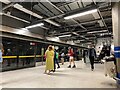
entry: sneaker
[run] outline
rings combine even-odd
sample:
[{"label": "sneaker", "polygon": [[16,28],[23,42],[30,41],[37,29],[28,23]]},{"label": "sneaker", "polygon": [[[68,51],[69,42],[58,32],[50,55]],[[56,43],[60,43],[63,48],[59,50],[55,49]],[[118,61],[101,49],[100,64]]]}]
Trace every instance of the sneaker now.
[{"label": "sneaker", "polygon": [[59,67],[61,66],[57,67],[57,68],[61,68]]},{"label": "sneaker", "polygon": [[75,64],[72,68],[76,68]]},{"label": "sneaker", "polygon": [[55,70],[51,70],[51,72],[55,72]]},{"label": "sneaker", "polygon": [[71,68],[71,65],[69,65],[68,68]]},{"label": "sneaker", "polygon": [[55,70],[52,71],[55,72]]}]

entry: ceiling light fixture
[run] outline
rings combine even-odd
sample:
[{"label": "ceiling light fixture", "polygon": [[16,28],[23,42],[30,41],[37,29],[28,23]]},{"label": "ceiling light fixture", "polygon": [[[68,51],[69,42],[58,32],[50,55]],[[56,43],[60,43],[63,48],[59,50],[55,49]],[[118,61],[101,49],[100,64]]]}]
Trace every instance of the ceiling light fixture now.
[{"label": "ceiling light fixture", "polygon": [[94,10],[90,10],[85,12],[79,13],[72,15],[64,17],[64,19],[70,19],[82,16],[89,14],[91,14],[97,12],[97,9],[92,9]]},{"label": "ceiling light fixture", "polygon": [[37,24],[26,27],[24,27],[28,29],[31,28],[40,27],[44,25],[44,23],[40,23],[38,24]]},{"label": "ceiling light fixture", "polygon": [[48,19],[45,20],[45,21],[54,25],[59,27],[60,25],[55,22]]},{"label": "ceiling light fixture", "polygon": [[79,34],[75,32],[72,33],[76,35],[79,36]]},{"label": "ceiling light fixture", "polygon": [[97,31],[87,32],[88,34],[97,33],[107,32],[109,30],[103,30],[101,31]]},{"label": "ceiling light fixture", "polygon": [[72,35],[70,34],[68,35],[62,35],[57,37],[70,37]]}]

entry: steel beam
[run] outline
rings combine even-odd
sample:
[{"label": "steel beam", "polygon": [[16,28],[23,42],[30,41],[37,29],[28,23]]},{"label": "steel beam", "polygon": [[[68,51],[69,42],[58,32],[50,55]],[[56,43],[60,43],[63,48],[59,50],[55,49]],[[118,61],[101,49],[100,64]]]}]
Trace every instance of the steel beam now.
[{"label": "steel beam", "polygon": [[11,7],[16,3],[11,3],[9,4],[8,4],[4,7],[2,9],[3,11],[9,8],[10,7]]}]

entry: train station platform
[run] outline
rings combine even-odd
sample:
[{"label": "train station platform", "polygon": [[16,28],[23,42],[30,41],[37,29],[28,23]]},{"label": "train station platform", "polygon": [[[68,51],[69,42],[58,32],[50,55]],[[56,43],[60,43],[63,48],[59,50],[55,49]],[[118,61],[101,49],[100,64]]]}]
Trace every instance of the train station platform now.
[{"label": "train station platform", "polygon": [[116,88],[116,81],[109,77],[105,77],[104,74],[104,65],[99,63],[96,63],[95,66],[95,70],[93,71],[91,71],[90,66],[89,64],[83,64],[83,62],[81,61],[76,61],[76,64],[77,68],[67,68],[68,63],[66,63],[63,65],[61,65],[61,68],[56,70],[56,72],[55,73],[51,73],[51,75],[44,74],[44,70],[45,66],[39,66],[31,68],[24,69],[12,71],[4,72],[2,74],[2,82],[0,81],[1,86],[2,84],[2,88]]}]

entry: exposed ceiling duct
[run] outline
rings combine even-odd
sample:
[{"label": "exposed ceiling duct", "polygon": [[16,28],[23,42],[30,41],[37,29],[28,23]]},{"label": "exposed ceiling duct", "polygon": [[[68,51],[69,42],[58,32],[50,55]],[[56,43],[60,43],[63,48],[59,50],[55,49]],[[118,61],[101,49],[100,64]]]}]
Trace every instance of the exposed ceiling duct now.
[{"label": "exposed ceiling duct", "polygon": [[[24,8],[23,6],[19,4],[15,4],[14,7],[15,8],[20,10],[31,15],[40,19],[44,18],[43,17],[29,10]],[[45,21],[51,24],[56,26],[60,26],[61,25],[51,20],[47,20],[47,18]]]},{"label": "exposed ceiling duct", "polygon": [[0,13],[0,15],[4,15],[18,20],[26,23],[30,24],[30,22],[26,20],[13,16],[9,14],[4,13]]}]

